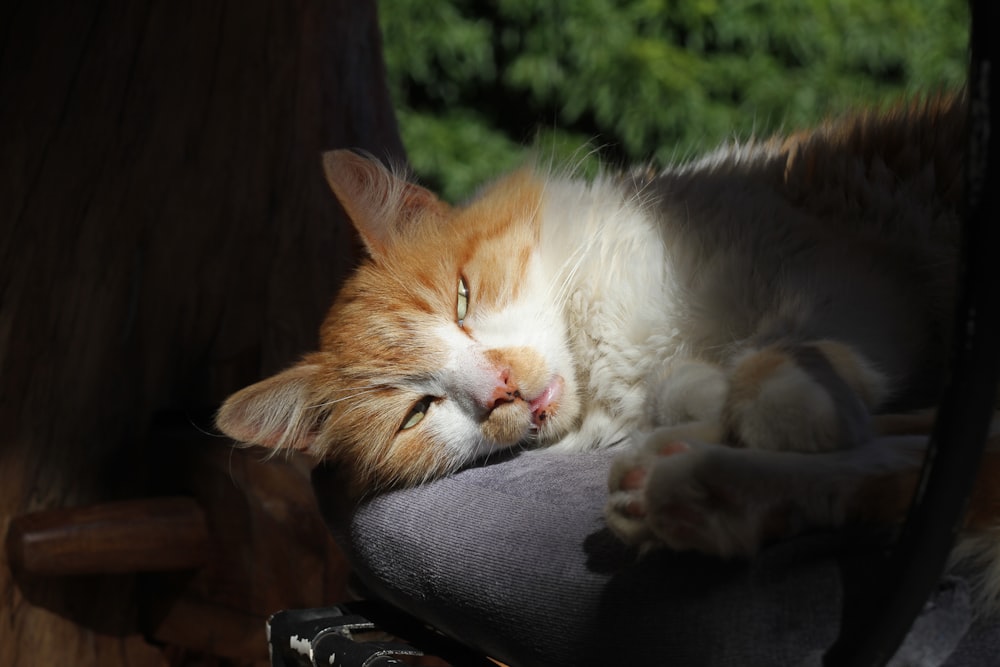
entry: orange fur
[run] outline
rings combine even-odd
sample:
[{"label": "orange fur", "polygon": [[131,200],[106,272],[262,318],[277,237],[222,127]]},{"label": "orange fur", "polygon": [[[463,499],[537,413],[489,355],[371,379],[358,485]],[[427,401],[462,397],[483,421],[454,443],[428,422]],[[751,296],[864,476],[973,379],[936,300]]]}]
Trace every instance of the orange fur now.
[{"label": "orange fur", "polygon": [[[788,156],[783,175],[786,183],[808,206],[809,192],[845,186],[847,180],[856,178],[860,175],[841,168],[847,158],[860,158],[868,170],[862,176],[876,180],[889,173],[901,181],[930,176],[932,189],[938,197],[957,207],[962,190],[962,152],[955,149],[964,143],[965,104],[956,104],[954,95],[936,95],[921,101],[898,104],[884,111],[869,111],[830,121],[814,130],[796,133],[787,138],[773,140],[781,153]],[[871,203],[862,199],[854,203],[860,211],[868,208]],[[925,174],[929,164],[933,172]]]},{"label": "orange fur", "polygon": [[728,402],[732,404],[737,404],[753,400],[758,394],[766,380],[773,375],[784,365],[794,365],[795,361],[786,353],[774,347],[769,347],[754,353],[738,365],[730,378],[730,390]]}]

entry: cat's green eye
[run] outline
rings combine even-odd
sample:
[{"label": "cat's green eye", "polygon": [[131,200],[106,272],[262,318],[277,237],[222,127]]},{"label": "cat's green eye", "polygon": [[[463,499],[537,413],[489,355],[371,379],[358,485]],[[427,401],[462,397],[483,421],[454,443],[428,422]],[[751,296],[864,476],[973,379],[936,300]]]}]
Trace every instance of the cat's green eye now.
[{"label": "cat's green eye", "polygon": [[400,429],[401,431],[412,428],[422,421],[426,415],[430,405],[435,398],[428,396],[419,400],[411,409],[404,420]]},{"label": "cat's green eye", "polygon": [[456,312],[458,325],[463,326],[468,311],[469,297],[469,292],[464,279],[460,277],[458,283]]}]

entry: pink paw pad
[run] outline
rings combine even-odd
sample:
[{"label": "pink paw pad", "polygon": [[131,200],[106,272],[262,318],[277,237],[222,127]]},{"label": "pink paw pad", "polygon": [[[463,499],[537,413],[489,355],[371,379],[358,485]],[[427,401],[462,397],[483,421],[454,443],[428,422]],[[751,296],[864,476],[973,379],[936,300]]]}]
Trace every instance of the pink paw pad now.
[{"label": "pink paw pad", "polygon": [[658,448],[657,453],[662,456],[669,456],[685,452],[690,450],[690,445],[681,441],[672,441],[663,445]]},{"label": "pink paw pad", "polygon": [[[617,487],[619,491],[634,492],[641,492],[646,484],[649,472],[646,467],[639,466],[629,469],[622,474],[618,481]],[[672,441],[658,448],[656,452],[658,456],[670,456],[690,450],[690,445],[680,441]],[[634,518],[643,518],[646,514],[645,503],[637,499],[632,499],[622,507],[622,512],[627,516]]]},{"label": "pink paw pad", "polygon": [[644,468],[638,467],[629,470],[622,475],[619,484],[620,490],[632,491],[641,489],[645,482],[647,476],[647,472]]}]

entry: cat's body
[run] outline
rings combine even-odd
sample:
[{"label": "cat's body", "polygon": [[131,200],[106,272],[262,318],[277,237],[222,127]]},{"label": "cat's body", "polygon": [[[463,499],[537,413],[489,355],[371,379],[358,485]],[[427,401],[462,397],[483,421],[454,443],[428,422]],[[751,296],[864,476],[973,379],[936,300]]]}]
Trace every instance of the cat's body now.
[{"label": "cat's body", "polygon": [[[564,307],[586,393],[622,427],[642,427],[714,418],[725,397],[703,395],[726,391],[738,360],[771,344],[789,348],[827,339],[848,345],[875,374],[860,393],[872,410],[932,405],[937,395],[944,352],[943,332],[950,326],[958,219],[960,118],[953,107],[928,106],[925,113],[857,119],[823,129],[803,139],[728,147],[685,168],[670,170],[646,181],[602,182],[586,188],[576,181],[547,182],[539,254],[549,260],[549,279],[569,295]],[[885,147],[866,145],[887,126],[905,121],[914,123],[895,156],[879,152]],[[811,441],[800,432],[793,443],[758,443],[764,448],[829,449],[838,443]],[[600,440],[601,430],[585,434],[580,445]],[[635,408],[648,398],[652,403],[639,415]],[[904,164],[885,164],[894,157]]]},{"label": "cat's body", "polygon": [[[785,525],[834,524],[847,520],[865,480],[913,470],[920,459],[909,440],[883,451],[871,446],[870,414],[932,406],[939,390],[950,322],[958,238],[963,104],[951,97],[882,114],[864,114],[791,138],[724,148],[692,164],[653,175],[600,176],[592,182],[525,169],[500,180],[464,207],[453,208],[367,159],[341,150],[325,156],[328,180],[367,246],[369,256],[345,285],[321,330],[321,348],[293,368],[234,395],[219,413],[220,428],[239,440],[274,447],[290,446],[347,464],[355,494],[428,480],[500,450],[529,444],[575,450],[649,439],[646,449],[625,457],[613,473],[609,523],[627,540],[726,553],[748,553],[772,536],[773,509],[780,506]],[[740,511],[720,514],[713,530],[692,530],[691,521],[716,521],[705,514],[712,483],[686,494],[676,475],[696,481],[707,475],[726,487],[755,453],[762,455],[745,470],[772,470],[754,516],[751,484],[736,494]],[[691,449],[674,441],[706,439],[733,447]],[[666,473],[669,499],[664,503],[654,481]],[[805,497],[813,491],[842,497],[836,502]]]}]

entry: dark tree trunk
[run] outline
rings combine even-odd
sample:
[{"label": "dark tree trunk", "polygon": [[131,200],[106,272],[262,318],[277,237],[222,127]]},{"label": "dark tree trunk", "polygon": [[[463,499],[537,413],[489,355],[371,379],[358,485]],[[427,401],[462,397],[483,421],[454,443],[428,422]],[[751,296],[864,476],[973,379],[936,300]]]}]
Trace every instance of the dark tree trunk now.
[{"label": "dark tree trunk", "polygon": [[[320,151],[354,145],[381,155],[403,156],[385,84],[374,2],[357,0],[158,0],[86,2],[20,0],[0,8],[0,531],[5,533],[12,517],[26,512],[141,496],[150,483],[148,432],[152,415],[168,410],[195,410],[215,405],[230,392],[290,362],[315,345],[317,327],[340,279],[352,264],[354,240],[322,178]],[[135,634],[136,595],[132,576],[19,581],[0,557],[0,665],[159,665],[164,656]]]}]

